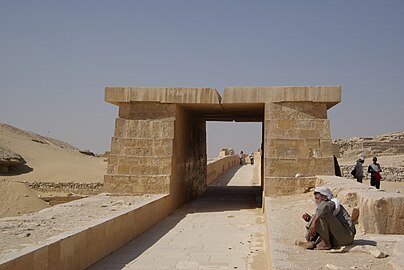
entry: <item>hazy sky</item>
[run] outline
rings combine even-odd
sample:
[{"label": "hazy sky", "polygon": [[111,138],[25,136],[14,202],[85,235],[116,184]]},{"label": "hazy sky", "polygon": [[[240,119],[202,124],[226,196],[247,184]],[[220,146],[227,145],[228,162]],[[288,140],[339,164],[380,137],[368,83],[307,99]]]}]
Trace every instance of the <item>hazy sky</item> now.
[{"label": "hazy sky", "polygon": [[[375,135],[404,129],[404,1],[300,1],[124,1],[33,1],[1,0],[0,5],[0,121],[17,127],[64,140],[76,146],[98,152],[109,149],[118,107],[104,102],[104,86],[212,87],[223,93],[224,86],[325,85],[342,85],[342,102],[329,111],[332,138]],[[210,123],[208,127],[208,156],[216,156],[222,145],[249,152],[259,146],[261,134],[260,124]]]}]

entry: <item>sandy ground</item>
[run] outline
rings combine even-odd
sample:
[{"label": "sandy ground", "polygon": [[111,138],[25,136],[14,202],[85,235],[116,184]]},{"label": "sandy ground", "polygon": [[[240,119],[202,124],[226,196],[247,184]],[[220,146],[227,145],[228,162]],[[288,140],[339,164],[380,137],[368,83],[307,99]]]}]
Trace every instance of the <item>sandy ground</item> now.
[{"label": "sandy ground", "polygon": [[19,215],[39,211],[50,206],[38,197],[39,193],[29,189],[28,185],[24,182],[67,182],[88,183],[103,182],[103,177],[106,172],[107,163],[104,158],[89,156],[82,154],[74,147],[65,143],[49,138],[45,138],[33,133],[20,130],[6,125],[0,124],[0,142],[2,146],[21,155],[27,162],[22,168],[7,175],[0,175],[0,217]]},{"label": "sandy ground", "polygon": [[[350,251],[335,250],[325,251],[307,250],[294,245],[295,240],[304,240],[305,228],[305,222],[301,217],[304,212],[311,213],[315,210],[312,193],[283,196],[275,198],[267,198],[266,208],[267,210],[266,214],[270,222],[270,233],[272,254],[275,259],[275,266],[279,269],[381,269],[393,269],[389,262],[395,255],[395,249],[396,241],[400,239],[404,240],[402,235],[369,235],[361,233],[359,228],[355,238],[354,244],[350,248],[356,247]],[[377,249],[390,255],[385,258],[376,258],[367,252],[362,251],[372,249]]]},{"label": "sandy ground", "polygon": [[25,184],[6,180],[0,180],[0,190],[1,194],[0,199],[0,217],[13,216],[36,212],[45,208],[49,207],[48,203],[47,203],[39,198],[37,193],[31,189]]},{"label": "sandy ground", "polygon": [[0,179],[4,179],[16,181],[39,182],[67,182],[90,183],[103,181],[103,176],[106,172],[106,163],[103,158],[84,155],[79,152],[71,146],[67,145],[59,145],[49,140],[42,138],[37,135],[10,128],[8,126],[0,125],[0,138],[1,144],[10,150],[20,154],[27,162],[25,167],[21,170],[6,176],[1,176]]}]

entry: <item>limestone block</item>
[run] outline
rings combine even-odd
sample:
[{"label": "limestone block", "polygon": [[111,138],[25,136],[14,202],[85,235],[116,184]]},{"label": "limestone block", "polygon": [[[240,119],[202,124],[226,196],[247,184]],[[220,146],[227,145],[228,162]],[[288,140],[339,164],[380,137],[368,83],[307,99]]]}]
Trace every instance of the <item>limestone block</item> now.
[{"label": "limestone block", "polygon": [[269,120],[273,119],[277,120],[284,119],[286,120],[297,119],[298,115],[298,111],[288,107],[284,106],[283,107],[281,103],[266,103],[265,106],[265,120]]},{"label": "limestone block", "polygon": [[75,252],[74,247],[74,238],[71,236],[70,236],[62,240],[60,246],[60,256],[62,260],[67,258],[68,257],[72,256]]},{"label": "limestone block", "polygon": [[300,119],[295,121],[295,126],[297,129],[310,130],[318,129],[318,121],[320,120],[314,119]]},{"label": "limestone block", "polygon": [[278,139],[274,140],[274,147],[276,151],[276,156],[273,157],[288,158],[297,158],[299,155],[299,140],[295,139]]},{"label": "limestone block", "polygon": [[151,102],[143,103],[137,102],[139,103],[121,103],[119,107],[119,117],[127,119],[137,120],[144,119],[142,120],[153,119],[159,119],[171,117],[175,117],[176,109],[176,104],[169,104],[155,103]]},{"label": "limestone block", "polygon": [[315,186],[316,180],[314,177],[265,177],[265,181],[264,185],[265,195],[268,196],[277,196],[294,194],[298,193],[302,193],[310,188]]},{"label": "limestone block", "polygon": [[140,87],[105,87],[105,101],[118,105],[122,103],[133,102],[148,102],[171,103],[182,104],[186,103],[217,104],[219,107],[220,97],[215,88],[162,88]]},{"label": "limestone block", "polygon": [[298,138],[303,139],[319,139],[320,137],[320,132],[319,130],[303,129],[299,129],[297,132],[297,134]]},{"label": "limestone block", "polygon": [[326,104],[322,103],[304,102],[283,102],[279,103],[265,103],[265,120],[272,119],[296,119],[300,121],[304,120],[315,119],[327,119],[327,109]]},{"label": "limestone block", "polygon": [[75,254],[77,254],[81,251],[85,249],[85,245],[87,237],[87,233],[85,231],[81,231],[73,236],[74,242],[74,250]]},{"label": "limestone block", "polygon": [[34,258],[34,254],[35,253],[31,252],[30,253],[23,255],[17,258],[14,262],[13,268],[16,269],[32,269],[32,265]]},{"label": "limestone block", "polygon": [[322,158],[322,171],[320,172],[316,172],[316,175],[320,175],[318,174],[325,175],[335,175],[335,171],[334,160],[332,156],[330,157],[326,157]]},{"label": "limestone block", "polygon": [[156,120],[132,120],[117,118],[116,120],[114,137],[121,138],[140,138],[165,139],[174,137],[174,118],[167,118]]},{"label": "limestone block", "polygon": [[278,123],[282,120],[275,119],[271,119],[269,120],[265,120],[264,127],[265,140],[267,140],[279,138],[297,138],[297,133],[296,129],[282,129],[278,128]]},{"label": "limestone block", "polygon": [[[127,139],[117,138],[113,137],[111,144],[111,152],[110,156],[124,156],[128,157],[133,156],[168,156],[172,155],[173,149],[173,139],[152,139],[148,138],[134,139]],[[111,161],[114,162],[114,160]]]},{"label": "limestone block", "polygon": [[295,121],[290,119],[281,119],[277,121],[278,123],[278,129],[291,129],[295,128]]},{"label": "limestone block", "polygon": [[48,267],[48,246],[46,246],[34,251],[34,263],[33,268],[36,269],[47,269]]},{"label": "limestone block", "polygon": [[325,157],[329,157],[333,155],[333,146],[331,140],[320,140],[321,152],[321,156]]},{"label": "limestone block", "polygon": [[96,227],[92,227],[87,230],[86,245],[87,246],[91,246],[96,244],[106,237],[105,226],[94,226]]},{"label": "limestone block", "polygon": [[[61,259],[60,252],[60,241],[58,241],[53,243],[48,246],[48,265],[50,268],[54,267],[59,263]],[[29,269],[27,268],[20,268],[23,269]]]},{"label": "limestone block", "polygon": [[330,108],[341,101],[341,86],[288,86],[284,87],[278,86],[267,87],[269,86],[251,87],[247,87],[226,87],[225,89],[222,103],[258,103],[263,102],[267,103],[272,102],[315,102],[327,104],[327,108]]},{"label": "limestone block", "polygon": [[386,196],[381,195],[383,194],[366,194],[366,197],[359,193],[359,201],[360,209],[359,222],[367,234],[369,233],[404,234],[404,197],[393,193]]}]

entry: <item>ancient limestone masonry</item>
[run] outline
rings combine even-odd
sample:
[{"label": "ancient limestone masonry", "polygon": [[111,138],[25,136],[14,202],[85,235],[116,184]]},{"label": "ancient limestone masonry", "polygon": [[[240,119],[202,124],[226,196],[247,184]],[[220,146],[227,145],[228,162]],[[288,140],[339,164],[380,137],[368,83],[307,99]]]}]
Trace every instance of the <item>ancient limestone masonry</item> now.
[{"label": "ancient limestone masonry", "polygon": [[[115,123],[115,133],[112,139],[111,150],[107,174],[104,180],[104,187],[107,192],[123,194],[170,193],[172,200],[172,207],[178,206],[202,193],[207,187],[206,121],[262,122],[263,191],[265,195],[276,195],[293,193],[308,181],[312,181],[314,175],[334,175],[334,170],[329,122],[326,111],[341,101],[341,88],[337,86],[303,86],[301,87],[226,87],[222,98],[213,88],[153,88],[131,87],[107,87],[105,91],[105,101],[119,106],[119,115]],[[294,178],[299,173],[302,177]]]}]

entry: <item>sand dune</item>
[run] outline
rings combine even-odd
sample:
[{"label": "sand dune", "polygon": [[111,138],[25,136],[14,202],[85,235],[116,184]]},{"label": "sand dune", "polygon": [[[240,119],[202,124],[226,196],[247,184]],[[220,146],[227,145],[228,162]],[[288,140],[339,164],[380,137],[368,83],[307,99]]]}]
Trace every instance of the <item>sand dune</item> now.
[{"label": "sand dune", "polygon": [[79,152],[77,148],[61,141],[54,139],[41,136],[32,132],[24,131],[8,125],[0,123],[0,146],[1,146],[21,155],[25,159],[26,164],[11,172],[5,175],[0,175],[0,217],[11,216],[34,212],[50,206],[38,197],[38,193],[29,188],[24,182],[65,182],[90,183],[103,182],[103,177],[106,172],[107,163],[104,162],[104,158],[85,155]]},{"label": "sand dune", "polygon": [[104,174],[106,173],[106,162],[103,162],[104,158],[89,156],[80,153],[78,149],[66,143],[53,139],[44,137],[33,133],[20,130],[5,124],[0,124],[0,141],[1,145],[21,155],[27,161],[26,166],[21,169],[22,175],[18,171],[5,176],[0,176],[2,179],[32,182],[36,181],[47,182],[72,182],[85,183],[102,182]]},{"label": "sand dune", "polygon": [[0,217],[15,216],[29,213],[36,212],[45,208],[49,207],[48,203],[47,203],[39,198],[37,193],[28,187],[28,185],[24,183],[20,183],[2,179],[4,180],[0,180],[0,190],[1,194],[0,199]]}]

